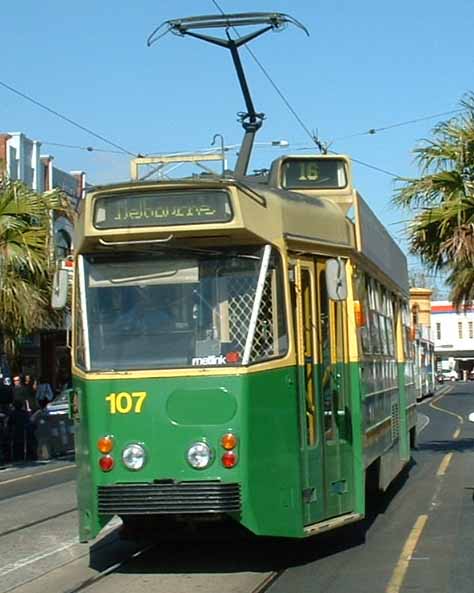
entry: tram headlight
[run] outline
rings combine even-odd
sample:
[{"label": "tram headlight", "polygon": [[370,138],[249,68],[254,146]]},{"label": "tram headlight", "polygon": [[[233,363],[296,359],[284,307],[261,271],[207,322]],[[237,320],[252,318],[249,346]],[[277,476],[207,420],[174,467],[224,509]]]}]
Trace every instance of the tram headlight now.
[{"label": "tram headlight", "polygon": [[200,441],[192,444],[187,453],[187,458],[188,462],[193,468],[198,469],[204,469],[212,463],[213,459],[213,453],[210,447],[204,442]]},{"label": "tram headlight", "polygon": [[143,446],[136,443],[132,443],[124,448],[122,452],[122,460],[125,466],[129,469],[135,471],[140,470],[144,466],[146,459],[146,452]]}]

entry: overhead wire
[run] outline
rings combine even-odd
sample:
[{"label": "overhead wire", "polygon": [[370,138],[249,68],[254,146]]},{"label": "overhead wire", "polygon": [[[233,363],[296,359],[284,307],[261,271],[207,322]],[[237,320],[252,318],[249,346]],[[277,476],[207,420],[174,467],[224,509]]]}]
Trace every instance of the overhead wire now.
[{"label": "overhead wire", "polygon": [[0,80],[0,85],[28,101],[34,104],[85,132],[118,149],[123,153],[130,155],[134,157],[141,156],[136,153],[132,152],[118,144],[110,140],[66,116],[44,104],[23,92]]},{"label": "overhead wire", "polygon": [[334,142],[360,136],[367,135],[374,135],[379,132],[411,124],[429,120],[435,118],[462,112],[465,109],[461,108],[455,109],[439,113],[423,116],[413,119],[388,125],[383,127],[375,128],[370,128],[363,132],[356,133],[349,135],[336,138],[332,141]]},{"label": "overhead wire", "polygon": [[45,146],[47,145],[60,147],[81,150],[91,152],[99,152],[117,154],[125,154],[123,151],[97,148],[98,147],[88,146],[72,145],[68,144],[46,141],[41,141],[41,144]]},{"label": "overhead wire", "polygon": [[[245,46],[247,50],[284,103],[306,133],[322,152],[331,152],[335,155],[334,151],[328,150],[328,144],[322,143],[314,132],[312,133],[296,112],[289,102],[272,79],[264,67],[257,58],[253,51],[249,47]],[[451,114],[458,113],[464,110],[461,108],[456,109],[401,122],[378,128],[371,128],[366,131],[334,139],[333,142],[358,136],[365,135],[373,135],[379,132],[394,128]],[[351,160],[361,165],[390,176],[394,178],[400,178],[401,176],[387,170],[365,162],[351,156]],[[211,0],[212,2],[224,17],[225,13],[216,0]],[[231,28],[236,32],[235,26]]]}]

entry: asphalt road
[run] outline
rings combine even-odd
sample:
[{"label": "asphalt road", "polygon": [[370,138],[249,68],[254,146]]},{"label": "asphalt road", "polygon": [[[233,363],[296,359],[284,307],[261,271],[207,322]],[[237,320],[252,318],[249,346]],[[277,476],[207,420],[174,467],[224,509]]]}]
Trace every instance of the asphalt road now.
[{"label": "asphalt road", "polygon": [[[91,593],[142,591],[227,591],[248,593],[259,579],[276,572],[280,577],[265,591],[280,593],[472,593],[474,580],[474,501],[474,424],[467,422],[467,415],[474,410],[474,382],[443,385],[443,392],[418,406],[420,434],[410,467],[390,488],[386,494],[371,501],[370,512],[363,522],[301,542],[259,540],[245,544],[163,545],[153,547],[118,572],[90,587]],[[68,590],[85,576],[95,576],[130,551],[121,543],[113,544],[116,532],[111,530],[90,546],[78,545],[76,532],[77,522],[73,477],[75,470],[73,463],[61,461],[48,464],[0,472],[0,523],[6,535],[0,538],[0,591],[14,591],[29,593],[45,590],[55,593]]]},{"label": "asphalt road", "polygon": [[300,558],[294,558],[294,563],[268,591],[272,593],[457,593],[472,593],[474,580],[474,504],[473,500],[474,472],[474,424],[467,422],[467,415],[474,410],[474,383],[458,383],[442,386],[447,395],[434,397],[418,406],[420,425],[424,427],[419,437],[411,466],[372,507],[372,511],[363,523],[304,544]]}]

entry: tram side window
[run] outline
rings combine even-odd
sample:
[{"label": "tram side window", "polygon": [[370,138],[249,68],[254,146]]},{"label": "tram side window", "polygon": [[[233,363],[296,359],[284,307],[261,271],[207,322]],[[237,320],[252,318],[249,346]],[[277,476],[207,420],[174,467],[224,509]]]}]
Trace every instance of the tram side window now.
[{"label": "tram side window", "polygon": [[358,272],[356,276],[355,293],[359,308],[358,324],[360,344],[365,360],[361,360],[361,367],[365,394],[371,392],[392,387],[396,384],[395,359],[395,342],[394,323],[395,319],[394,306],[394,295],[377,281],[362,272]]},{"label": "tram side window", "polygon": [[411,383],[414,381],[414,347],[412,339],[411,326],[411,322],[408,304],[403,302],[402,309],[403,344],[405,361],[404,368],[405,366],[405,383]]},{"label": "tram side window", "polygon": [[371,352],[374,354],[382,354],[382,349],[379,315],[377,311],[379,307],[379,300],[375,282],[371,279],[367,279],[367,288],[369,304],[369,313],[368,317],[371,346]]},{"label": "tram side window", "polygon": [[[85,346],[84,335],[83,316],[81,306],[80,296],[80,292],[76,283],[75,297],[76,320],[75,331],[75,361],[78,366],[85,369]],[[76,277],[76,282],[78,284],[77,275]]]},{"label": "tram side window", "polygon": [[358,332],[360,340],[360,345],[364,354],[370,354],[372,350],[371,347],[371,340],[369,327],[368,308],[368,300],[366,280],[366,276],[361,272],[357,272],[354,277],[355,281],[353,288],[358,310],[356,323],[358,328]]}]

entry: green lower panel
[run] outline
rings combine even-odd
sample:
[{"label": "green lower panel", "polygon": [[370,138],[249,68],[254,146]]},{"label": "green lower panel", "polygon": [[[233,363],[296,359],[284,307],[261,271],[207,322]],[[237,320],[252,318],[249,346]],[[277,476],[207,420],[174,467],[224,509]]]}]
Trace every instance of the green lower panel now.
[{"label": "green lower panel", "polygon": [[[76,443],[78,470],[78,495],[80,515],[80,540],[86,541],[94,537],[111,517],[98,513],[97,490],[99,486],[126,484],[217,480],[226,484],[239,484],[241,491],[241,515],[237,517],[244,526],[256,534],[297,537],[302,535],[302,512],[297,409],[295,398],[295,368],[238,376],[193,377],[144,379],[109,379],[89,381],[75,380],[75,387],[78,394],[79,412]],[[215,453],[214,462],[206,469],[196,471],[187,462],[186,453],[191,444],[197,441],[206,441]],[[149,457],[143,469],[136,472],[128,470],[121,461],[121,450],[132,442],[142,443]],[[224,450],[220,443],[221,436],[230,431],[237,435],[239,440],[236,450],[239,463],[232,469],[225,469],[220,461]],[[112,452],[115,467],[105,474],[99,467],[100,453],[97,448],[98,439],[110,434],[115,442]]]}]

